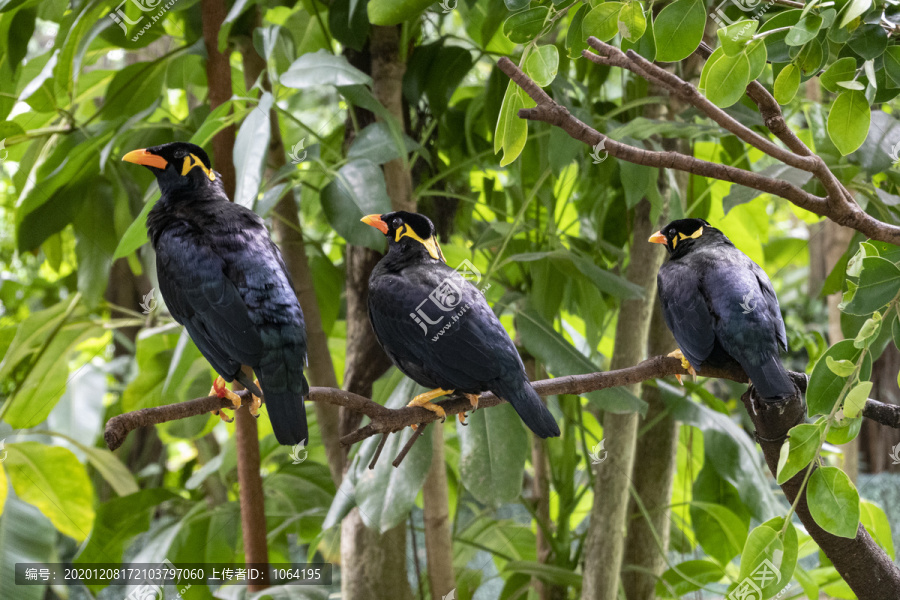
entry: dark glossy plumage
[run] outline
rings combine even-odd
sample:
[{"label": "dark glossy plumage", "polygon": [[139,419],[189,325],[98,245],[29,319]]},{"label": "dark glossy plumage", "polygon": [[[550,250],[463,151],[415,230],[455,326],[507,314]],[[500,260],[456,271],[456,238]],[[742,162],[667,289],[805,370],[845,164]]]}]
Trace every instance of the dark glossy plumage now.
[{"label": "dark glossy plumage", "polygon": [[684,355],[699,374],[703,365],[720,366],[735,360],[741,365],[762,398],[772,400],[790,397],[795,393],[795,388],[780,361],[779,351],[787,349],[786,333],[775,292],[765,272],[732,244],[722,232],[700,219],[683,219],[671,223],[660,231],[670,256],[658,272],[658,291],[666,322]]},{"label": "dark glossy plumage", "polygon": [[388,227],[389,251],[375,267],[370,277],[368,305],[370,319],[379,343],[393,362],[402,372],[421,385],[464,393],[492,392],[510,402],[527,426],[540,437],[559,436],[559,429],[550,412],[529,383],[523,364],[511,340],[479,290],[455,270],[430,254],[427,246],[412,237],[401,237],[397,242],[395,233],[406,224],[424,241],[434,236],[434,227],[426,217],[414,213],[398,212],[380,216]]},{"label": "dark glossy plumage", "polygon": [[[219,178],[210,181],[210,162],[202,149],[191,144],[175,143],[147,149],[150,154],[163,157],[169,164],[165,169],[149,166],[157,177],[162,193],[161,198],[148,215],[147,224],[151,242],[155,250],[160,290],[173,317],[184,326],[203,355],[226,381],[238,380],[251,390],[254,383],[241,373],[241,365],[251,366],[259,380],[276,437],[281,444],[292,445],[307,439],[308,435],[303,399],[308,393],[308,384],[302,371],[306,361],[307,346],[303,315],[281,256],[260,217],[244,207],[229,202]],[[183,162],[197,156],[206,169],[195,166],[182,176]]]}]

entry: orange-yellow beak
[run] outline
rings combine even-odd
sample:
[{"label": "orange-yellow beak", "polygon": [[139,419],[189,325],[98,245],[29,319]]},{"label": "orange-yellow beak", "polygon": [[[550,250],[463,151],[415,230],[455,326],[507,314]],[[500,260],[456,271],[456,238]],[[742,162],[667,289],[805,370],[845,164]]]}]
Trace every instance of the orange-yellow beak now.
[{"label": "orange-yellow beak", "polygon": [[652,243],[664,244],[664,246],[667,242],[666,236],[662,235],[660,231],[657,232],[650,236],[648,241]]},{"label": "orange-yellow beak", "polygon": [[380,230],[383,234],[387,235],[389,230],[388,225],[382,220],[380,215],[376,214],[371,214],[363,217],[361,220],[364,223]]},{"label": "orange-yellow beak", "polygon": [[128,153],[121,159],[124,161],[130,162],[141,165],[164,169],[167,167],[168,163],[165,159],[160,156],[153,154],[145,149],[138,149]]}]

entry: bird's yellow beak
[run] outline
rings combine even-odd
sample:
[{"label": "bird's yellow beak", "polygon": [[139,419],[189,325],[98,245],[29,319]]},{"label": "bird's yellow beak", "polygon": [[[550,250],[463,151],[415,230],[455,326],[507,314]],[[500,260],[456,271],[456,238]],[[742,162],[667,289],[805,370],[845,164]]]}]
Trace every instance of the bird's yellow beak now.
[{"label": "bird's yellow beak", "polygon": [[650,236],[647,242],[662,244],[666,245],[667,241],[666,236],[662,235],[660,231],[657,232]]},{"label": "bird's yellow beak", "polygon": [[141,165],[164,169],[168,166],[168,162],[160,156],[154,154],[145,149],[137,149],[126,154],[122,159],[124,161],[130,162]]},{"label": "bird's yellow beak", "polygon": [[383,234],[387,235],[389,231],[388,225],[382,220],[380,215],[376,214],[371,214],[363,217],[360,221],[368,225],[376,228],[382,232]]}]

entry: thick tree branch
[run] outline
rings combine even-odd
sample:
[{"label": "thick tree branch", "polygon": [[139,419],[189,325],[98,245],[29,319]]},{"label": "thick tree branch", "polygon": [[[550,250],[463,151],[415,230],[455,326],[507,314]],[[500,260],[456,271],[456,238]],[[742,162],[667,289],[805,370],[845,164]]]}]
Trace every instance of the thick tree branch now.
[{"label": "thick tree branch", "polygon": [[[858,527],[857,535],[851,539],[835,536],[823,530],[812,517],[802,487],[805,469],[781,486],[787,500],[793,502],[802,493],[796,508],[796,513],[809,534],[831,561],[844,580],[861,600],[880,600],[897,597],[897,591],[900,587],[900,571],[887,554],[875,542],[861,523]],[[794,424],[805,419],[806,405],[793,398],[786,401],[774,403],[760,403],[748,392],[743,395],[742,399],[757,431],[757,438],[771,472],[776,473],[781,450],[786,434]],[[864,413],[870,411],[871,400],[867,403]]]},{"label": "thick tree branch", "polygon": [[[345,436],[341,441],[348,446],[373,435],[399,431],[410,425],[435,421],[438,417],[432,412],[420,407],[406,407],[399,409],[389,409],[369,399],[347,391],[333,388],[311,387],[309,400],[344,407],[349,410],[370,417],[371,423]],[[565,394],[578,395],[602,389],[617,387],[677,374],[687,374],[678,359],[658,355],[635,366],[618,370],[560,377],[532,382],[533,387],[542,396]],[[134,411],[111,418],[105,427],[105,440],[111,451],[119,448],[130,432],[138,428],[199,415],[218,409],[231,407],[230,400],[209,396],[187,401]],[[900,429],[900,407],[869,400],[863,411],[864,416],[885,425]],[[718,378],[747,383],[747,377],[740,368],[736,367],[718,369],[706,368],[702,377]],[[466,397],[453,397],[440,403],[448,416],[470,411],[471,405]],[[505,402],[490,392],[480,395],[479,410]],[[805,389],[806,375],[799,373],[790,374],[801,390]],[[244,404],[250,403],[249,393],[244,390],[237,392]]]}]

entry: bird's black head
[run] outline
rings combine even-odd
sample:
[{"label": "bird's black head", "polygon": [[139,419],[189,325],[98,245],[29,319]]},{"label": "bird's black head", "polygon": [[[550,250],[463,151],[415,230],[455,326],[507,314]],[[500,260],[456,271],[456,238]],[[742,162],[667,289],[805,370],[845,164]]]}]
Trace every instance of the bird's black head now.
[{"label": "bird's black head", "polygon": [[183,190],[200,190],[220,186],[221,182],[212,168],[210,160],[205,151],[197,145],[184,142],[174,142],[144,149],[135,150],[126,154],[122,160],[146,166],[156,176],[161,192],[168,193]]},{"label": "bird's black head", "polygon": [[374,214],[363,217],[362,222],[379,229],[389,240],[389,252],[398,252],[413,257],[426,254],[436,260],[445,261],[435,236],[435,230],[431,221],[423,215],[404,211],[397,211],[380,215]]},{"label": "bird's black head", "polygon": [[688,252],[691,248],[714,241],[728,240],[719,230],[713,227],[705,220],[697,218],[674,220],[651,236],[648,241],[665,245],[670,256],[680,256]]}]

